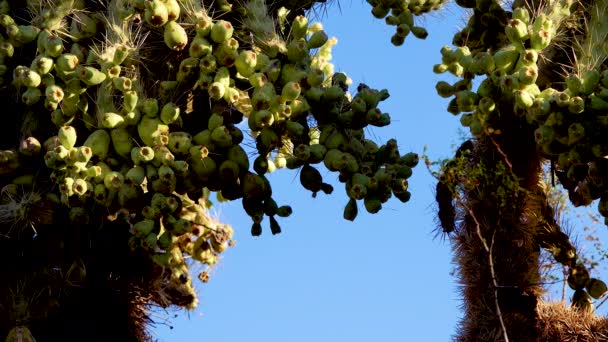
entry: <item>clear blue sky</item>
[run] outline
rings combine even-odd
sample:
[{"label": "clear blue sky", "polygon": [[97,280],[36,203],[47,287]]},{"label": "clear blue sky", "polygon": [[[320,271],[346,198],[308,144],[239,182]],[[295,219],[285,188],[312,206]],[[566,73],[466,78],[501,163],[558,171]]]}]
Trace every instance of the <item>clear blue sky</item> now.
[{"label": "clear blue sky", "polygon": [[[361,208],[355,223],[342,220],[342,211],[347,199],[335,175],[325,171],[324,178],[333,182],[337,190],[330,197],[321,193],[315,198],[302,189],[296,171],[282,170],[270,176],[277,202],[291,205],[295,211],[291,217],[280,221],[284,233],[273,237],[266,228],[261,238],[249,236],[250,222],[238,201],[216,208],[219,218],[235,227],[237,246],[226,252],[208,284],[196,283],[200,293],[200,307],[188,315],[174,311],[158,313],[157,319],[168,318],[177,313],[179,317],[170,321],[174,329],[159,324],[154,330],[160,341],[194,341],[237,342],[241,341],[292,342],[448,341],[453,334],[461,314],[457,280],[450,274],[453,268],[449,245],[440,239],[434,239],[434,180],[421,164],[410,179],[411,201],[405,205],[395,200],[390,200],[379,214],[370,215]],[[435,159],[448,157],[460,139],[458,119],[445,111],[447,101],[438,97],[434,89],[435,83],[446,77],[432,74],[432,66],[440,60],[439,48],[450,43],[453,34],[462,23],[463,14],[452,9],[422,19],[430,34],[425,42],[411,37],[398,49],[389,42],[394,28],[372,17],[369,5],[362,0],[340,0],[340,9],[335,1],[320,18],[328,35],[339,37],[333,60],[337,70],[346,72],[354,81],[354,87],[361,81],[375,88],[387,88],[392,96],[382,104],[381,109],[392,114],[392,124],[388,127],[368,131],[378,142],[397,137],[401,152],[413,151],[421,153],[425,144],[429,149],[428,154]]]}]

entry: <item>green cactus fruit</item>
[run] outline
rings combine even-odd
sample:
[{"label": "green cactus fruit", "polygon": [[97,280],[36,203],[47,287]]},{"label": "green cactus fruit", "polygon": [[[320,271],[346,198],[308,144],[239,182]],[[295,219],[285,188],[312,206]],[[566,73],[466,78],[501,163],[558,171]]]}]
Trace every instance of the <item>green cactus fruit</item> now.
[{"label": "green cactus fruit", "polygon": [[599,111],[604,111],[608,110],[608,101],[603,100],[601,97],[594,95],[596,94],[591,94],[588,98],[589,103],[588,107],[594,110]]},{"label": "green cactus fruit", "polygon": [[298,39],[296,40],[292,40],[287,46],[287,59],[292,63],[299,63],[309,56],[308,47],[307,48],[306,40],[302,39]]},{"label": "green cactus fruit", "polygon": [[123,93],[123,111],[126,112],[132,112],[136,110],[138,99],[139,98],[137,92],[133,90],[131,90]]},{"label": "green cactus fruit", "polygon": [[578,123],[572,123],[568,128],[568,145],[573,145],[577,143],[582,139],[585,137],[585,130],[582,124]]},{"label": "green cactus fruit", "polygon": [[260,236],[262,233],[262,227],[260,223],[261,222],[255,222],[252,224],[251,231],[251,235],[254,236]]},{"label": "green cactus fruit", "polygon": [[147,146],[142,146],[144,147],[133,147],[130,152],[131,159],[135,165],[138,165],[144,163],[151,162],[154,158],[155,154],[153,149],[151,147]]},{"label": "green cactus fruit", "polygon": [[110,112],[105,112],[107,113],[102,114],[100,119],[100,123],[102,127],[109,129],[117,128],[122,126],[125,125],[125,121],[123,116],[119,114]]},{"label": "green cactus fruit", "polygon": [[213,50],[213,47],[210,42],[206,39],[197,35],[190,43],[189,52],[189,56],[195,58],[202,58],[211,54]]},{"label": "green cactus fruit", "polygon": [[172,153],[182,155],[188,154],[189,150],[192,145],[192,137],[189,133],[185,132],[171,132],[169,135],[169,142],[167,146]]},{"label": "green cactus fruit", "polygon": [[520,84],[525,85],[530,85],[535,83],[537,79],[538,75],[538,68],[535,64],[533,65],[524,67],[520,69],[519,74],[519,80]]},{"label": "green cactus fruit", "polygon": [[212,55],[209,55],[202,57],[199,62],[199,67],[201,74],[208,74],[215,73],[218,67],[216,58]]},{"label": "green cactus fruit", "polygon": [[114,150],[118,155],[128,160],[131,156],[131,151],[133,147],[133,139],[128,131],[124,128],[115,128],[110,131],[110,134]]},{"label": "green cactus fruit", "polygon": [[494,55],[494,63],[497,69],[508,74],[516,64],[520,54],[517,48],[514,44],[510,44],[498,50]]},{"label": "green cactus fruit", "polygon": [[528,25],[520,19],[511,19],[507,24],[505,28],[505,33],[508,39],[514,44],[521,44],[530,37],[528,30]]},{"label": "green cactus fruit", "polygon": [[448,98],[454,95],[455,90],[454,90],[453,86],[448,83],[444,81],[439,81],[436,85],[436,90],[438,95],[444,98]]},{"label": "green cactus fruit", "polygon": [[272,112],[268,110],[263,109],[250,113],[248,120],[248,124],[249,128],[253,131],[259,131],[265,127],[270,127],[274,122],[274,116]]},{"label": "green cactus fruit", "polygon": [[542,146],[547,145],[554,141],[555,137],[555,132],[553,128],[549,126],[545,125],[541,125],[540,127],[536,129],[534,134],[536,143]]},{"label": "green cactus fruit", "polygon": [[104,185],[107,189],[111,191],[114,190],[118,190],[122,185],[124,182],[124,176],[119,172],[114,171],[110,171],[105,174],[103,181]]},{"label": "green cactus fruit", "polygon": [[224,160],[220,165],[218,169],[221,179],[226,182],[231,182],[236,181],[237,178],[240,173],[240,169],[238,164],[235,162],[231,160]]},{"label": "green cactus fruit", "polygon": [[215,100],[219,100],[223,98],[225,94],[226,90],[226,86],[220,82],[214,82],[209,85],[208,92],[210,97]]},{"label": "green cactus fruit", "polygon": [[368,190],[366,185],[358,183],[353,183],[351,187],[348,190],[348,196],[352,199],[359,200],[363,199],[367,196]]},{"label": "green cactus fruit", "polygon": [[181,61],[178,70],[176,77],[176,80],[180,83],[188,82],[193,80],[197,77],[197,73],[199,66],[200,61],[199,58],[193,57],[187,57]]},{"label": "green cactus fruit", "polygon": [[300,84],[296,82],[289,82],[284,85],[284,86],[282,90],[281,97],[283,101],[292,101],[299,97],[301,90]]},{"label": "green cactus fruit", "polygon": [[93,37],[97,32],[97,22],[94,18],[83,11],[79,11],[74,13],[70,28],[70,38],[75,42],[81,41],[81,40]]},{"label": "green cactus fruit", "polygon": [[109,146],[111,141],[111,138],[107,131],[103,129],[99,129],[90,134],[83,144],[84,146],[88,146],[92,151],[93,155],[97,156],[100,160],[104,160],[108,154],[109,150]]},{"label": "green cactus fruit", "polygon": [[600,299],[608,293],[608,288],[606,284],[602,281],[598,279],[594,278],[591,278],[588,283],[587,282],[586,288],[590,296],[596,299]]},{"label": "green cactus fruit", "polygon": [[382,203],[381,202],[378,198],[369,196],[364,199],[364,205],[366,209],[369,213],[374,214],[380,211],[382,207]]},{"label": "green cactus fruit", "polygon": [[59,189],[60,193],[64,196],[70,197],[70,196],[74,195],[73,189],[74,179],[71,177],[65,177],[61,183],[59,185]]},{"label": "green cactus fruit", "polygon": [[76,142],[77,137],[76,130],[74,127],[70,126],[63,126],[59,129],[58,133],[58,137],[60,142],[66,149],[70,149],[74,147]]},{"label": "green cactus fruit", "polygon": [[158,169],[158,175],[160,180],[171,182],[175,181],[175,173],[171,167],[166,165],[161,165]]},{"label": "green cactus fruit", "polygon": [[135,235],[136,236],[141,238],[145,237],[154,232],[157,230],[157,226],[155,221],[149,219],[145,219],[138,222],[133,225],[133,231]]},{"label": "green cactus fruit", "polygon": [[[44,55],[39,55],[33,60],[31,64],[30,69],[42,76],[48,74],[52,69],[54,65],[54,60],[48,57],[42,56]],[[2,43],[0,43],[0,53],[2,48]]]},{"label": "green cactus fruit", "polygon": [[148,146],[155,146],[155,139],[162,135],[167,135],[169,132],[169,127],[161,122],[158,118],[154,118],[147,116],[143,116],[138,126],[138,132],[139,136],[144,144]]},{"label": "green cactus fruit", "polygon": [[309,159],[310,155],[310,146],[306,144],[300,144],[293,148],[294,149],[293,153],[295,157],[303,161],[307,161]]},{"label": "green cactus fruit", "polygon": [[249,170],[249,159],[247,153],[241,146],[237,144],[229,148],[226,154],[227,158],[232,161],[236,163],[239,167],[241,172],[245,172]]},{"label": "green cactus fruit", "polygon": [[212,142],[217,146],[223,148],[227,148],[232,146],[233,142],[232,137],[229,130],[224,126],[219,126],[214,129],[211,133],[210,137]]},{"label": "green cactus fruit", "polygon": [[263,86],[268,83],[268,79],[266,75],[258,72],[259,73],[254,73],[249,76],[248,79],[251,86],[255,88],[259,88]]},{"label": "green cactus fruit", "polygon": [[265,197],[268,193],[268,183],[266,179],[262,176],[251,173],[247,173],[242,179],[242,186],[243,192],[245,197],[251,199],[261,199]]},{"label": "green cactus fruit", "polygon": [[69,76],[73,75],[80,62],[77,56],[73,54],[69,53],[64,53],[59,56],[55,61],[55,70],[58,76],[65,79]]},{"label": "green cactus fruit", "polygon": [[34,137],[28,137],[24,139],[20,143],[19,147],[19,151],[22,155],[27,156],[29,157],[38,155],[41,152],[42,146],[39,140]]},{"label": "green cactus fruit", "polygon": [[225,42],[231,38],[234,31],[234,29],[231,23],[227,21],[223,20],[218,20],[212,25],[210,32],[210,37],[214,42],[219,43]]},{"label": "green cactus fruit", "polygon": [[326,33],[322,30],[321,31],[317,31],[312,34],[308,39],[307,44],[307,48],[310,49],[316,49],[321,47],[327,43],[328,39],[328,37]]},{"label": "green cactus fruit", "polygon": [[277,208],[276,215],[280,217],[289,217],[292,213],[292,208],[289,206],[288,206],[284,205],[286,206],[281,206]]},{"label": "green cactus fruit", "polygon": [[516,105],[520,107],[521,108],[531,108],[534,103],[534,98],[530,93],[530,92],[523,90],[515,90],[513,93],[515,100]]},{"label": "green cactus fruit", "polygon": [[242,50],[235,61],[235,66],[239,74],[244,77],[249,77],[255,72],[255,68],[257,64],[257,55],[254,51],[248,50]]},{"label": "green cactus fruit", "polygon": [[526,25],[530,24],[530,14],[528,10],[522,7],[519,7],[514,9],[512,15],[512,19],[518,19],[525,23]]},{"label": "green cactus fruit", "polygon": [[306,37],[306,35],[308,28],[308,20],[305,16],[299,15],[293,19],[291,30],[291,34],[294,38],[295,39],[301,39]]},{"label": "green cactus fruit", "polygon": [[570,113],[577,114],[583,113],[585,109],[585,101],[582,97],[578,96],[574,96],[569,99],[568,110]]},{"label": "green cactus fruit", "polygon": [[120,76],[118,77],[112,78],[112,81],[115,88],[122,92],[130,91],[133,85],[133,80],[128,77]]},{"label": "green cactus fruit", "polygon": [[572,289],[577,290],[583,289],[589,281],[590,279],[589,273],[584,265],[579,263],[569,269],[569,275],[567,280],[568,284]]},{"label": "green cactus fruit", "polygon": [[168,21],[164,26],[164,41],[167,46],[171,49],[177,51],[181,51],[187,46],[188,42],[188,36],[185,29],[181,25],[174,21]]},{"label": "green cactus fruit", "polygon": [[411,28],[411,32],[416,38],[425,40],[428,36],[428,32],[424,27],[414,26],[412,27]]},{"label": "green cactus fruit", "polygon": [[253,167],[254,171],[260,175],[262,175],[268,172],[269,172],[269,162],[266,156],[260,155],[254,160],[254,162]]},{"label": "green cactus fruit", "polygon": [[87,192],[88,188],[87,182],[83,179],[79,178],[75,179],[72,185],[72,191],[74,195],[81,196],[85,196]]},{"label": "green cactus fruit", "polygon": [[[56,58],[61,56],[64,50],[63,40],[59,37],[55,35],[40,35],[40,37],[44,39],[40,45],[42,46],[42,49],[48,57]],[[46,39],[43,38],[46,37]]]},{"label": "green cactus fruit", "polygon": [[147,23],[153,26],[158,27],[165,25],[168,21],[169,14],[166,6],[162,0],[158,0],[145,1],[145,6],[144,17]]},{"label": "green cactus fruit", "polygon": [[460,112],[469,112],[474,110],[479,100],[477,93],[468,90],[464,90],[456,93],[456,103]]},{"label": "green cactus fruit", "polygon": [[345,206],[343,214],[343,218],[350,221],[354,221],[358,213],[358,209],[356,200],[352,198],[350,198],[346,206]]},{"label": "green cactus fruit", "polygon": [[281,228],[274,216],[270,216],[269,218],[270,224],[271,233],[274,235],[281,233]]},{"label": "green cactus fruit", "polygon": [[589,313],[593,312],[593,302],[591,298],[588,293],[584,290],[583,289],[579,289],[574,292],[572,299],[572,306],[575,308],[584,312],[589,312]]},{"label": "green cactus fruit", "polygon": [[174,122],[179,118],[180,112],[180,108],[175,103],[169,102],[164,105],[161,110],[160,114],[160,118],[162,122],[168,125]]},{"label": "green cactus fruit", "polygon": [[42,95],[40,89],[33,87],[28,87],[26,91],[21,95],[21,99],[23,103],[27,106],[32,106],[37,103],[38,103]]},{"label": "green cactus fruit", "polygon": [[157,116],[159,111],[159,107],[158,100],[154,98],[146,98],[142,103],[142,110],[145,115],[151,118],[153,118]]},{"label": "green cactus fruit", "polygon": [[153,147],[154,153],[154,159],[152,160],[152,164],[158,167],[162,165],[168,165],[172,166],[175,160],[175,157],[168,148],[164,145],[161,146],[157,145]]},{"label": "green cactus fruit", "polygon": [[303,187],[313,193],[313,197],[316,197],[316,192],[322,191],[328,194],[332,191],[328,187],[329,185],[322,182],[322,177],[320,173],[317,169],[313,167],[308,164],[304,164],[304,165],[300,171],[300,182]]},{"label": "green cactus fruit", "polygon": [[139,166],[134,166],[133,168],[129,169],[125,175],[126,180],[130,181],[132,184],[139,185],[143,184],[143,183],[145,179],[145,170],[143,167]]},{"label": "green cactus fruit", "polygon": [[595,89],[599,83],[601,78],[601,74],[598,70],[592,69],[593,70],[588,70],[583,74],[581,79],[582,85],[580,91],[585,95],[589,95],[594,92]]},{"label": "green cactus fruit", "polygon": [[77,150],[76,154],[76,161],[79,163],[86,163],[90,160],[93,155],[92,149],[87,146],[81,146],[75,149]]},{"label": "green cactus fruit", "polygon": [[16,66],[13,72],[13,83],[17,86],[34,87],[38,87],[41,83],[41,75],[27,67],[23,66]]},{"label": "green cactus fruit", "polygon": [[198,177],[202,180],[206,180],[217,171],[217,165],[215,161],[211,158],[207,156],[202,157],[199,152],[197,159],[196,157],[191,160],[191,165],[192,169]]},{"label": "green cactus fruit", "polygon": [[258,145],[258,150],[260,147],[262,151],[269,151],[277,147],[280,142],[280,138],[275,131],[270,128],[264,127],[260,132],[257,139]]}]

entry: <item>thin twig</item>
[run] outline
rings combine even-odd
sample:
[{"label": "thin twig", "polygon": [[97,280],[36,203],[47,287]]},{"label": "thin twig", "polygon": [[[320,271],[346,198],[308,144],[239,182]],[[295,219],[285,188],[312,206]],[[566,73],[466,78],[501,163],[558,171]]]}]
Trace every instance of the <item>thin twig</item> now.
[{"label": "thin twig", "polygon": [[494,288],[494,297],[496,310],[499,321],[502,329],[505,342],[509,342],[506,326],[504,322],[501,310],[498,299],[498,290],[499,286],[496,277],[492,255],[492,251],[494,243],[495,231],[492,235],[492,239],[489,247],[487,243],[481,232],[481,227],[479,222],[474,214],[471,209],[465,206],[465,208],[474,221],[476,225],[476,232],[485,250],[488,254],[488,259],[492,280]]},{"label": "thin twig", "polygon": [[499,144],[491,137],[490,136],[490,140],[492,143],[496,148],[499,153],[502,156],[505,163],[508,167],[511,174],[515,176],[515,174],[513,170],[513,167],[506,154],[501,148]]}]

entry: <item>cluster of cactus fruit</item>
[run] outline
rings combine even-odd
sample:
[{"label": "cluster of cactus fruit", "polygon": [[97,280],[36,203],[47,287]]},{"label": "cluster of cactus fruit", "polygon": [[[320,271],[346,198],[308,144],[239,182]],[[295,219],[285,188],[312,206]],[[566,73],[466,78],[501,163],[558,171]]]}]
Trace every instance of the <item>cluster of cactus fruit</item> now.
[{"label": "cluster of cactus fruit", "polygon": [[[205,7],[197,0],[113,0],[104,5],[78,0],[28,0],[25,12],[32,17],[22,24],[6,1],[0,1],[0,24],[4,29],[0,45],[2,84],[16,92],[23,120],[20,141],[0,152],[0,174],[5,192],[4,216],[17,220],[27,215],[14,200],[23,186],[58,208],[66,208],[69,223],[91,223],[91,212],[109,213],[109,219],[128,221],[131,231],[130,247],[148,252],[152,261],[171,273],[172,288],[196,298],[186,260],[190,258],[211,267],[232,242],[233,229],[210,218],[207,212],[209,193],[214,192],[223,200],[241,200],[244,210],[252,219],[252,235],[262,234],[262,221],[267,215],[273,235],[282,231],[276,218],[289,216],[292,208],[276,204],[266,174],[278,168],[299,169],[301,185],[312,192],[332,193],[332,186],[324,182],[315,164],[323,163],[329,170],[339,173],[339,180],[345,184],[349,199],[343,217],[353,221],[358,213],[357,202],[361,200],[369,213],[377,213],[392,195],[404,202],[409,201],[408,180],[419,157],[413,153],[401,154],[394,139],[380,146],[365,137],[364,129],[369,126],[381,127],[390,124],[390,116],[377,107],[389,94],[360,84],[354,97],[348,91],[350,80],[344,73],[334,73],[330,60],[335,38],[328,38],[320,23],[308,23],[307,17],[292,15],[284,8],[271,15],[264,0],[242,2],[216,1]],[[248,134],[254,138],[257,157],[250,164],[249,153],[244,148]],[[209,275],[205,271],[200,277],[204,281]],[[184,306],[195,307],[195,300]]]},{"label": "cluster of cactus fruit", "polygon": [[[608,220],[608,179],[605,172],[608,168],[606,161],[608,143],[603,132],[608,124],[608,69],[607,64],[608,42],[605,38],[608,31],[603,15],[608,7],[607,1],[597,1],[586,24],[588,33],[576,56],[577,62],[563,84],[553,85],[540,80],[539,67],[544,53],[550,49],[562,25],[577,8],[573,1],[555,1],[553,5],[541,8],[533,15],[525,7],[517,7],[508,13],[495,1],[458,1],[459,6],[473,9],[474,13],[465,28],[454,36],[454,48],[446,46],[441,49],[442,61],[434,66],[435,73],[450,73],[459,79],[453,84],[441,80],[436,86],[437,93],[442,97],[451,99],[448,105],[448,112],[460,116],[460,123],[469,129],[474,138],[502,133],[497,127],[505,120],[505,110],[515,113],[515,120],[523,120],[535,130],[535,139],[540,155],[552,161],[559,181],[569,193],[573,205],[587,205],[599,198],[599,212]],[[606,286],[602,281],[590,278],[585,266],[576,263],[577,255],[565,234],[547,234],[545,242],[541,237],[541,245],[553,252],[556,260],[570,268],[569,284],[576,292],[573,300],[580,306],[589,307],[590,295],[596,299],[606,294]],[[485,77],[473,91],[473,79],[477,76]]]},{"label": "cluster of cactus fruit", "polygon": [[428,32],[424,27],[415,25],[414,16],[420,16],[426,13],[440,9],[446,0],[416,0],[412,1],[398,0],[366,0],[372,7],[372,15],[379,19],[385,19],[386,25],[395,26],[395,32],[391,39],[391,43],[397,46],[402,46],[406,38],[410,33],[415,37],[419,39],[424,39],[428,36]]}]

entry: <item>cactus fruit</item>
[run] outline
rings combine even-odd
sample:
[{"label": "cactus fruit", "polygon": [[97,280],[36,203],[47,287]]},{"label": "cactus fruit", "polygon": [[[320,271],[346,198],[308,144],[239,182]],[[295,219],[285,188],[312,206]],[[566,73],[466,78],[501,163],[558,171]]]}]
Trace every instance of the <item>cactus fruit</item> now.
[{"label": "cactus fruit", "polygon": [[[207,211],[210,192],[216,192],[224,201],[242,198],[244,210],[252,217],[252,235],[260,235],[266,221],[273,235],[282,232],[277,218],[290,216],[292,207],[276,205],[267,173],[283,167],[299,169],[301,186],[313,193],[334,191],[314,165],[323,161],[348,186],[347,196],[362,199],[368,212],[376,213],[391,194],[401,200],[407,196],[407,179],[418,160],[411,154],[400,155],[394,141],[380,146],[365,138],[365,126],[388,126],[391,117],[378,108],[389,92],[360,85],[352,97],[348,91],[352,81],[343,73],[334,73],[331,50],[338,40],[329,37],[320,23],[310,24],[305,16],[270,13],[264,2],[254,0],[241,6],[223,0],[211,6],[234,11],[218,19],[197,3],[174,0],[112,1],[103,6],[79,0],[48,2],[30,1],[21,16],[31,16],[29,25],[23,25],[0,0],[0,22],[8,38],[0,42],[0,71],[6,91],[20,96],[6,96],[28,107],[18,119],[24,121],[22,132],[12,147],[0,152],[2,187],[40,188],[53,209],[43,220],[75,225],[127,224],[123,246],[147,258],[135,260],[162,268],[149,283],[171,295],[154,300],[191,309],[197,302],[187,263],[188,257],[211,268],[232,241],[232,230],[214,222]],[[399,35],[425,38],[426,30],[414,24],[414,16],[438,7],[441,1],[419,1],[409,7],[388,9]],[[350,199],[343,217],[353,221],[357,213],[357,201]],[[291,34],[277,33],[273,16],[281,17],[281,24],[291,28]],[[256,146],[248,145],[242,123],[245,118]],[[37,122],[54,123],[57,127],[45,127]]]}]

